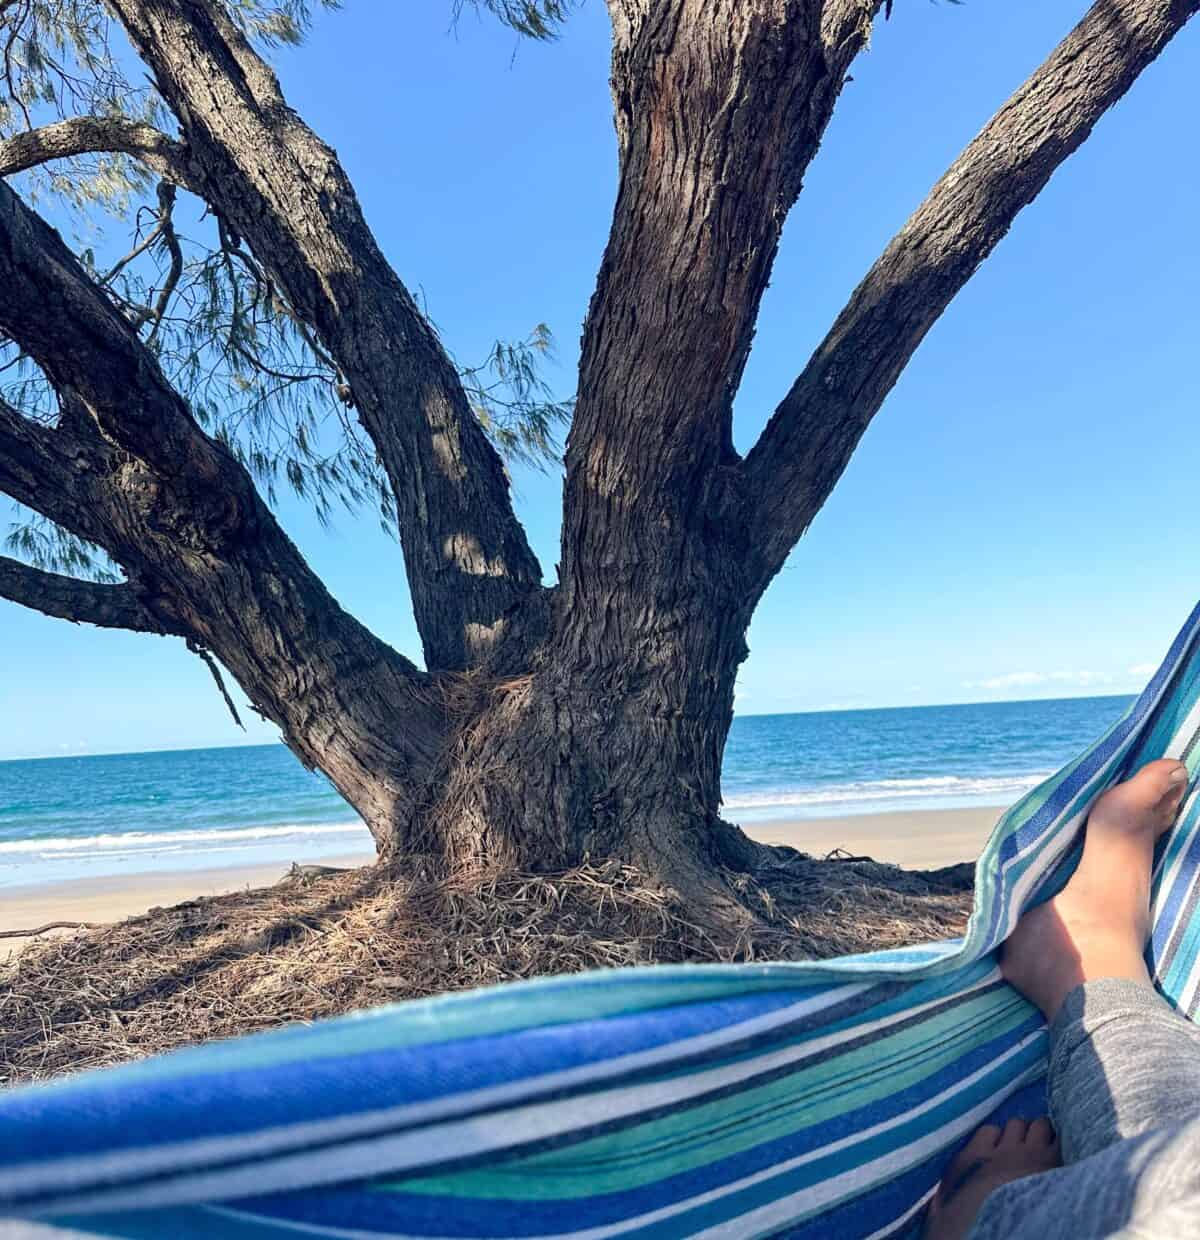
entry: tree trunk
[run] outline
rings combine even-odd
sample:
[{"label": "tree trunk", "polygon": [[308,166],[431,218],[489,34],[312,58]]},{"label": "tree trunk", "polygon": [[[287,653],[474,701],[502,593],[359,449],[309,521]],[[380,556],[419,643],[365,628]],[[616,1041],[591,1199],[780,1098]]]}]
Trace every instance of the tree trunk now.
[{"label": "tree trunk", "polygon": [[0,173],[89,149],[123,151],[198,194],[247,244],[334,361],[391,482],[427,671],[418,669],[346,614],[306,565],[231,452],[203,432],[136,331],[47,226],[0,181],[0,328],[39,363],[61,398],[58,426],[37,426],[0,400],[0,490],[109,552],[128,582],[104,588],[0,560],[0,595],[66,618],[181,636],[220,660],[306,765],[321,769],[364,818],[384,857],[430,853],[452,866],[559,869],[593,857],[631,862],[686,892],[714,896],[720,867],[751,868],[763,852],[720,818],[720,767],[752,608],[819,507],[924,332],[1062,162],[1199,7],[1200,0],[1101,0],[987,126],[876,264],[747,459],[733,449],[732,407],[784,221],[882,0],[611,0],[620,180],[614,222],[584,331],[578,400],[566,457],[560,585],[548,591],[509,501],[507,481],[443,348],[376,244],[337,156],[302,123],[224,5],[208,0],[109,0],[180,128],[178,141],[145,126],[84,117],[0,144]]},{"label": "tree trunk", "polygon": [[[616,613],[597,617],[591,633],[561,616],[527,674],[478,684],[461,680],[462,701],[450,705],[456,733],[448,752],[443,791],[431,810],[430,828],[453,865],[503,864],[550,870],[604,857],[631,862],[681,887],[712,882],[713,865],[743,866],[756,851],[745,837],[719,819],[721,760],[732,716],[734,680],[747,651],[739,609],[711,589],[695,588],[661,624],[635,631],[636,647],[595,642],[596,629],[619,625]],[[652,576],[640,601],[643,614],[656,614]]]}]

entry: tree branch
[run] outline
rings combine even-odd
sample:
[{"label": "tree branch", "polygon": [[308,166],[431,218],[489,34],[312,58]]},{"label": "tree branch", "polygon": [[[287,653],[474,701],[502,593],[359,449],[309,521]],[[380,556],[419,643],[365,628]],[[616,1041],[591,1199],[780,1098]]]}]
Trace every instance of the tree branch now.
[{"label": "tree branch", "polygon": [[156,228],[170,257],[170,265],[151,314],[152,326],[148,341],[153,343],[184,270],[184,254],[173,222],[173,213],[176,197],[176,187],[165,180],[158,185],[159,222]]},{"label": "tree branch", "polygon": [[488,658],[505,633],[510,613],[540,588],[541,571],[513,511],[504,469],[472,411],[455,368],[407,290],[383,257],[336,155],[287,107],[277,80],[220,5],[206,0],[115,0],[112,6],[180,123],[198,183],[195,189],[243,239],[301,319],[310,325],[351,389],[355,409],[391,481],[415,613],[430,669],[460,669]]},{"label": "tree branch", "polygon": [[[0,181],[0,280],[6,295],[0,302],[0,326],[40,365],[58,391],[71,391],[115,444],[170,478],[186,471],[193,474],[199,503],[204,487],[222,475],[229,452],[201,432],[187,408],[128,322],[89,278],[59,235],[24,204],[8,185]],[[235,502],[232,495],[218,502]]]},{"label": "tree branch", "polygon": [[0,398],[0,492],[56,522],[82,538],[97,542],[99,530],[93,498],[92,483],[100,463],[98,446],[77,437],[65,428],[51,429],[27,418]]},{"label": "tree branch", "polygon": [[[866,42],[875,2],[788,0],[749,5],[735,0],[611,0],[614,40],[612,84],[620,157],[620,178],[614,220],[584,331],[578,399],[567,447],[561,571],[563,615],[582,629],[603,612],[637,614],[637,645],[649,650],[666,640],[694,591],[691,578],[711,541],[730,546],[740,527],[724,520],[728,484],[740,462],[733,445],[733,405],[787,216],[822,140],[853,59]],[[603,630],[625,647],[631,635],[615,622]],[[736,599],[746,592],[732,579],[724,588]],[[657,595],[653,608],[640,602],[647,588]]]},{"label": "tree branch", "polygon": [[1010,227],[1018,212],[1035,198],[1061,163],[1083,143],[1102,114],[1115,103],[1200,7],[1200,0],[1099,0],[1044,63],[1007,102],[943,176],[863,280],[743,463],[742,477],[752,511],[750,544],[758,558],[757,586],[764,589],[831,492],[861,436],[925,334]]},{"label": "tree branch", "polygon": [[0,556],[0,597],[41,612],[45,615],[78,623],[150,633],[182,635],[182,631],[151,611],[139,598],[134,588],[128,584],[101,584],[38,569],[8,557]]},{"label": "tree branch", "polygon": [[189,638],[187,644],[190,652],[196,654],[207,667],[222,698],[234,722],[241,730],[245,731],[245,726],[242,721],[232,698],[226,686],[219,667],[216,661],[208,650]]},{"label": "tree branch", "polygon": [[7,177],[56,160],[94,153],[118,153],[135,157],[161,176],[176,184],[187,187],[191,181],[186,148],[149,124],[115,118],[86,116],[71,118],[21,133],[0,142],[0,177]]},{"label": "tree branch", "polygon": [[[279,526],[232,451],[200,430],[184,400],[171,388],[155,358],[51,228],[0,183],[0,326],[38,363],[59,392],[64,411],[57,430],[38,426],[0,403],[0,488],[104,548],[123,568],[164,629],[184,635],[219,660],[243,688],[257,712],[277,723],[290,747],[309,766],[320,766],[385,841],[415,818],[429,773],[441,755],[445,714],[421,671],[346,613],[324,588]],[[46,578],[23,575],[20,584],[45,600],[50,593]]]}]

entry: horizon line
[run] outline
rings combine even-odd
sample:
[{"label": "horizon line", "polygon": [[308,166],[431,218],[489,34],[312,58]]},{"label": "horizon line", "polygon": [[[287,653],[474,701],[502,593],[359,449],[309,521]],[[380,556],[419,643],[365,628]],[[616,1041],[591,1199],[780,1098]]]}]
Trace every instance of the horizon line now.
[{"label": "horizon line", "polygon": [[[734,717],[759,718],[852,713],[867,713],[900,710],[916,710],[998,705],[1018,705],[1051,702],[1080,701],[1119,697],[1137,698],[1138,693],[1111,693],[1081,694],[1065,697],[1048,697],[945,702],[880,706],[844,706],[783,711],[734,711]],[[171,753],[205,752],[211,750],[287,746],[280,737],[275,740],[248,742],[233,742],[198,745],[191,744],[139,750],[111,750],[67,753],[63,752],[1,757],[0,762],[43,761],[136,756]]]}]

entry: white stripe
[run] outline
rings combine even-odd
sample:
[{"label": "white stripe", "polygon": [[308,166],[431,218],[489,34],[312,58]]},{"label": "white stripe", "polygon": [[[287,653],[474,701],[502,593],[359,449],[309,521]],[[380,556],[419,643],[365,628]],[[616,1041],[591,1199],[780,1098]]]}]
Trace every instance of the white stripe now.
[{"label": "white stripe", "polygon": [[1196,702],[1165,748],[1162,756],[1166,758],[1181,759],[1189,741],[1200,727],[1200,697]]},{"label": "white stripe", "polygon": [[[705,1093],[735,1085],[778,1068],[795,1067],[848,1039],[845,1030],[791,1047],[783,1048],[749,1059],[676,1077],[539,1103],[480,1117],[467,1116],[407,1133],[376,1136],[329,1148],[305,1150],[249,1165],[210,1171],[183,1171],[166,1182],[61,1194],[39,1200],[29,1214],[50,1215],[97,1212],[224,1200],[418,1170],[446,1159],[486,1155],[654,1109],[682,1104]],[[855,1037],[886,1029],[944,1003],[944,996],[856,1027]],[[1000,974],[996,968],[955,997],[968,995],[992,983]]]},{"label": "white stripe", "polygon": [[914,1220],[924,1209],[928,1203],[936,1193],[937,1186],[933,1187],[919,1197],[911,1208],[898,1217],[871,1234],[864,1240],[877,1240]]},{"label": "white stripe", "polygon": [[[673,1218],[779,1176],[894,1129],[940,1106],[950,1094],[942,1093],[891,1119],[733,1182],[618,1223],[564,1233],[541,1233],[536,1240],[606,1240]],[[938,1149],[949,1145],[1024,1083],[1041,1072],[1040,1067],[1027,1070],[959,1118],[895,1153],[903,1156],[924,1150],[901,1167],[863,1183],[862,1177],[896,1155],[888,1155],[783,1199],[792,1203],[831,1184],[851,1181],[851,1192],[860,1193],[922,1161]],[[1033,1044],[1042,1034],[1031,1034],[990,1063],[976,1070],[956,1085],[954,1093],[967,1089]],[[770,1203],[753,1212],[695,1235],[712,1238],[761,1234],[757,1226],[744,1230],[740,1224],[778,1203]],[[313,1226],[314,1234],[357,1240],[396,1234]],[[227,1211],[247,1221],[275,1223],[276,1219],[244,1212]],[[900,1219],[891,1221],[877,1236],[895,1227]],[[798,1215],[793,1209],[782,1222],[794,1221]],[[423,1236],[420,1240],[450,1240],[446,1237]],[[296,1224],[298,1231],[310,1225]],[[836,1204],[827,1199],[821,1205]],[[801,1212],[811,1212],[806,1205]]]},{"label": "white stripe", "polygon": [[[830,1207],[840,1198],[864,1191],[862,1179],[869,1176],[871,1186],[897,1177],[952,1143],[980,1124],[999,1104],[1040,1073],[1040,1069],[1030,1069],[1000,1089],[955,1121],[911,1144],[864,1165],[789,1196],[767,1204],[739,1218],[739,1235],[765,1235],[800,1218]],[[695,1234],[692,1240],[718,1240],[728,1233],[719,1226]]]},{"label": "white stripe", "polygon": [[[1190,846],[1190,839],[1196,828],[1195,823],[1177,842],[1179,847],[1173,848],[1169,846],[1152,877],[1155,888],[1151,910],[1152,922],[1156,924],[1163,913],[1172,889],[1178,880]],[[1195,809],[1200,791],[1200,784],[1188,797],[1181,812],[1179,821],[1185,823]]]},{"label": "white stripe", "polygon": [[366,1135],[402,1123],[421,1123],[448,1119],[504,1104],[516,1104],[530,1094],[577,1087],[603,1081],[609,1077],[673,1062],[684,1056],[713,1052],[731,1043],[768,1032],[869,990],[866,984],[854,982],[796,1002],[778,1010],[706,1033],[594,1063],[418,1103],[263,1129],[256,1132],[165,1143],[157,1146],[20,1164],[0,1172],[0,1191],[25,1197],[43,1189],[66,1191],[90,1188],[99,1183],[204,1165],[208,1161],[244,1156],[251,1157],[321,1142]]}]

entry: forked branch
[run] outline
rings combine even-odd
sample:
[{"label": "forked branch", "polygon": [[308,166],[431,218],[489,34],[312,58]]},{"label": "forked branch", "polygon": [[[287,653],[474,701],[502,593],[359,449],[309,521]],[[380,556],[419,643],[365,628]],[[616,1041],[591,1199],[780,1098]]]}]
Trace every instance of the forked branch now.
[{"label": "forked branch", "polygon": [[505,471],[473,412],[455,367],[368,229],[352,185],[333,151],[287,106],[277,79],[221,5],[210,0],[113,0],[112,7],[176,116],[198,179],[197,191],[237,234],[333,363],[391,482],[416,618],[430,669],[458,670],[487,659],[503,637],[510,614],[540,589],[541,571],[512,508]]},{"label": "forked branch", "polygon": [[[128,574],[138,600],[153,613],[158,631],[180,632],[230,672],[259,713],[276,723],[293,751],[309,766],[320,766],[383,839],[414,816],[427,776],[441,752],[445,716],[423,673],[342,610],[284,534],[231,449],[202,431],[182,397],[171,386],[151,351],[50,227],[0,181],[0,327],[35,361],[64,400],[58,427],[41,426],[0,403],[0,489],[108,552]],[[133,611],[129,594],[104,592],[17,565],[7,565],[8,597],[69,618],[152,627]]]},{"label": "forked branch", "polygon": [[830,494],[862,435],[924,335],[1004,235],[1021,209],[1035,198],[1059,166],[1086,140],[1097,121],[1125,92],[1200,7],[1200,0],[1098,0],[1078,25],[1008,101],[942,177],[863,280],[745,460],[742,473],[753,512],[751,546],[758,548],[757,586],[763,590]]}]

